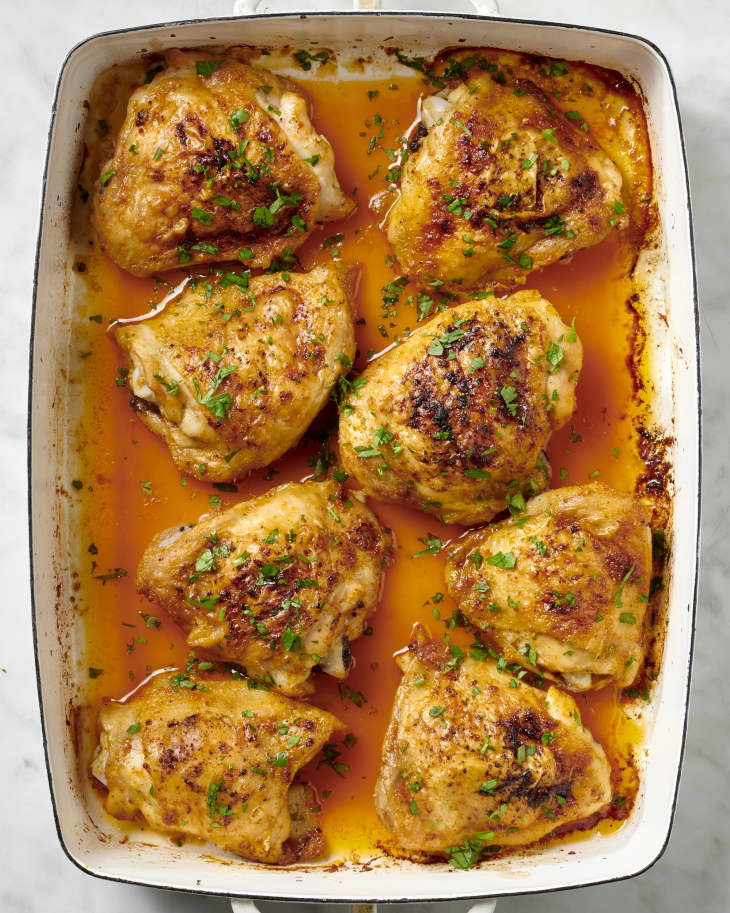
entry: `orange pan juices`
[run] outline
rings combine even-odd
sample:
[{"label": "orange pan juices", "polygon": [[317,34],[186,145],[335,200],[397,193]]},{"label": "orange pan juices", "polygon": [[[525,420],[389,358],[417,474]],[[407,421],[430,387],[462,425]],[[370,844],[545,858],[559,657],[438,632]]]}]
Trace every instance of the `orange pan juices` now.
[{"label": "orange pan juices", "polygon": [[[136,593],[133,578],[142,552],[154,534],[170,526],[194,521],[202,514],[265,491],[274,485],[311,476],[329,424],[331,445],[336,455],[335,410],[316,423],[311,436],[267,470],[258,470],[231,493],[178,473],[163,442],[144,427],[129,406],[121,356],[105,327],[112,319],[142,315],[171,291],[183,274],[169,274],[159,279],[136,279],[116,267],[92,245],[82,258],[89,312],[89,339],[79,343],[83,359],[75,367],[84,384],[85,410],[77,438],[82,474],[70,496],[81,501],[84,536],[79,598],[87,625],[88,699],[93,719],[104,696],[121,697],[160,667],[184,666],[189,651],[180,628]],[[306,772],[318,788],[323,810],[322,823],[330,852],[363,860],[383,849],[397,851],[377,819],[372,798],[384,732],[400,674],[392,655],[407,644],[413,623],[420,620],[437,638],[447,633],[464,647],[472,641],[466,629],[448,627],[455,605],[444,594],[443,554],[416,556],[429,532],[445,541],[464,535],[463,527],[447,526],[415,510],[372,501],[372,507],[397,536],[397,557],[387,576],[383,598],[366,634],[353,644],[355,666],[343,684],[317,673],[312,701],[341,717],[348,729],[336,735],[326,764],[313,763]],[[529,275],[526,286],[536,288],[555,305],[565,322],[574,321],[584,346],[584,365],[577,390],[578,404],[572,423],[553,436],[548,449],[554,485],[583,483],[596,476],[621,489],[632,490],[645,467],[636,447],[636,426],[642,407],[628,367],[635,331],[628,300],[633,292],[629,275],[640,239],[624,231],[560,264]],[[415,306],[404,303],[416,288],[404,288],[397,305],[384,305],[384,286],[398,277],[380,222],[385,209],[375,212],[368,201],[389,188],[384,176],[394,163],[385,149],[396,150],[415,117],[423,83],[417,76],[391,82],[306,80],[317,127],[333,143],[340,183],[360,204],[352,216],[313,235],[298,253],[305,270],[332,257],[361,264],[357,331],[360,371],[373,354],[394,343],[419,322]],[[576,696],[583,720],[605,748],[614,769],[615,818],[593,823],[587,833],[611,831],[630,810],[638,783],[630,756],[641,736],[640,727],[625,714],[616,688]],[[552,840],[577,840],[576,832]],[[636,95],[626,103],[642,107]]]}]

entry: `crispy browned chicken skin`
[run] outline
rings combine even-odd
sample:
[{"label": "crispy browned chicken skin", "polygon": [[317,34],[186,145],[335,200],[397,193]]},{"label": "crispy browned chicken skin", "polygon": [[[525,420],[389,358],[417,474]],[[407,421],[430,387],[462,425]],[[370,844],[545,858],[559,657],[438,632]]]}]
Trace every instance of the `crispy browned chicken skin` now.
[{"label": "crispy browned chicken skin", "polygon": [[538,492],[547,485],[548,467],[541,454],[553,430],[565,424],[575,406],[575,387],[582,360],[582,346],[575,332],[564,324],[551,304],[535,291],[522,291],[504,299],[471,300],[420,324],[407,340],[370,364],[361,377],[364,383],[351,398],[340,419],[340,450],[344,468],[358,479],[368,495],[385,500],[405,502],[448,520],[468,524],[488,521],[515,499],[522,500],[521,491]]},{"label": "crispy browned chicken skin", "polygon": [[140,277],[182,264],[241,259],[250,267],[267,267],[288,248],[296,249],[316,224],[344,217],[354,206],[343,194],[334,171],[334,156],[329,142],[314,131],[301,90],[289,80],[234,60],[211,60],[195,53],[169,52],[168,67],[132,94],[112,158],[103,164],[94,191],[93,219],[103,250],[118,265]]},{"label": "crispy browned chicken skin", "polygon": [[162,607],[185,629],[188,645],[210,657],[242,664],[251,676],[262,677],[284,693],[296,695],[312,691],[309,675],[316,665],[337,678],[344,678],[352,662],[350,643],[361,635],[368,615],[374,611],[380,595],[384,572],[392,555],[392,540],[358,492],[345,492],[334,482],[288,483],[219,513],[206,515],[191,527],[175,527],[158,535],[146,549],[137,572],[138,589]]},{"label": "crispy browned chicken skin", "polygon": [[495,846],[531,845],[557,827],[579,822],[604,808],[611,799],[610,768],[602,748],[582,726],[573,699],[552,686],[546,693],[514,679],[511,672],[488,659],[465,658],[459,663],[442,642],[429,640],[419,627],[413,643],[397,659],[403,672],[383,746],[382,764],[375,790],[376,809],[384,825],[394,834],[399,845],[415,860],[431,854],[446,855],[459,867],[466,868],[477,863],[481,852]]},{"label": "crispy browned chicken skin", "polygon": [[114,331],[116,340],[128,356],[131,404],[147,427],[164,438],[179,469],[200,478],[220,482],[237,480],[253,469],[269,465],[296,444],[329,397],[332,384],[349,369],[356,352],[351,306],[351,275],[333,265],[320,266],[307,273],[279,273],[252,278],[228,271],[194,282],[158,316],[138,322],[118,324]]},{"label": "crispy browned chicken skin", "polygon": [[617,166],[582,127],[582,118],[571,119],[529,79],[509,78],[503,84],[484,74],[423,100],[421,130],[427,133],[404,167],[400,193],[386,218],[387,236],[405,273],[424,275],[442,280],[456,291],[478,287],[489,281],[510,285],[524,282],[528,273],[573,252],[600,242],[613,228],[624,228],[628,221],[622,196],[622,178]]},{"label": "crispy browned chicken skin", "polygon": [[648,600],[651,571],[650,512],[631,496],[596,481],[587,485],[550,490],[530,500],[525,513],[493,527],[480,528],[457,543],[447,562],[446,575],[448,590],[466,617],[492,637],[507,660],[540,670],[575,691],[600,687],[612,679],[625,688],[633,682],[643,657],[643,622]]},{"label": "crispy browned chicken skin", "polygon": [[314,758],[334,730],[342,727],[337,717],[310,705],[247,687],[246,681],[216,681],[169,670],[158,675],[126,703],[108,702],[99,715],[100,740],[91,773],[109,789],[104,803],[109,814],[129,820],[140,813],[155,830],[206,839],[245,858],[268,863],[287,863],[320,857],[325,849],[311,786],[293,782],[298,770]]}]

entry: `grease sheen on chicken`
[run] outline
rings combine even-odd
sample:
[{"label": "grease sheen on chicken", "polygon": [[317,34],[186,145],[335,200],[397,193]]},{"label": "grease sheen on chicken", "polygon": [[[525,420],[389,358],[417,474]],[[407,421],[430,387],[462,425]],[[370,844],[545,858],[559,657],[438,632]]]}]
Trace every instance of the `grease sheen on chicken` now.
[{"label": "grease sheen on chicken", "polygon": [[523,682],[511,688],[512,673],[492,661],[466,657],[458,664],[443,642],[428,640],[423,629],[417,629],[415,640],[397,660],[403,672],[383,746],[382,764],[375,790],[375,803],[380,818],[409,856],[416,859],[446,854],[457,867],[470,868],[489,847],[530,845],[557,828],[576,823],[602,811],[611,800],[610,768],[603,749],[580,723],[574,699],[552,686],[546,693]]},{"label": "grease sheen on chicken", "polygon": [[549,469],[541,454],[552,432],[568,420],[575,407],[575,387],[582,360],[582,346],[574,330],[564,324],[551,304],[535,291],[522,291],[504,299],[472,300],[446,311],[417,327],[406,341],[371,363],[361,376],[362,383],[343,411],[340,422],[340,451],[344,467],[359,480],[367,494],[380,499],[404,502],[451,521],[467,524],[487,521],[513,501],[522,502],[522,490],[537,492],[546,487]]},{"label": "grease sheen on chicken", "polygon": [[400,193],[386,217],[386,232],[404,272],[441,280],[455,291],[477,287],[489,281],[510,285],[523,283],[528,273],[576,251],[599,243],[610,231],[628,225],[627,209],[622,199],[622,175],[613,161],[582,127],[587,124],[575,110],[567,114],[530,79],[510,77],[501,82],[486,74],[478,74],[452,89],[427,97],[422,104],[422,128],[427,135],[415,137],[418,148],[405,163]]},{"label": "grease sheen on chicken", "polygon": [[183,627],[190,647],[210,657],[242,664],[249,675],[263,679],[287,694],[303,694],[314,689],[308,679],[315,665],[336,678],[344,678],[352,662],[350,643],[362,634],[367,617],[375,609],[392,551],[392,540],[357,492],[346,492],[334,482],[288,483],[219,513],[204,516],[192,527],[175,527],[158,535],[146,549],[137,571],[137,586],[143,594],[160,605]]},{"label": "grease sheen on chicken", "polygon": [[133,93],[111,158],[103,164],[95,186],[93,220],[103,250],[115,263],[139,277],[188,263],[242,259],[248,266],[267,267],[288,248],[297,249],[316,224],[347,216],[354,206],[343,194],[334,171],[334,154],[328,141],[314,130],[302,91],[290,80],[234,60],[213,60],[190,52],[169,51],[168,66]]},{"label": "grease sheen on chicken", "polygon": [[133,819],[139,812],[154,829],[172,835],[187,835],[208,840],[247,859],[270,863],[288,863],[321,857],[325,849],[312,786],[294,780],[298,770],[314,758],[333,731],[343,726],[335,716],[310,705],[249,688],[243,680],[214,681],[186,673],[161,673],[125,703],[110,702],[99,712],[100,740],[91,773],[108,788],[104,806],[114,818]]},{"label": "grease sheen on chicken", "polygon": [[144,423],[164,439],[179,470],[219,483],[239,479],[253,469],[267,466],[296,444],[329,397],[331,386],[350,366],[356,350],[351,309],[352,274],[327,264],[306,273],[273,274],[256,277],[226,271],[195,281],[159,315],[139,322],[117,324],[116,340],[128,356],[131,403]]},{"label": "grease sheen on chicken", "polygon": [[448,590],[465,616],[492,637],[507,661],[540,667],[542,673],[577,691],[599,687],[612,680],[625,688],[633,682],[643,659],[644,622],[652,569],[650,517],[648,509],[630,495],[596,481],[587,485],[550,490],[530,500],[525,514],[492,527],[476,530],[458,542],[447,563],[446,575]]}]

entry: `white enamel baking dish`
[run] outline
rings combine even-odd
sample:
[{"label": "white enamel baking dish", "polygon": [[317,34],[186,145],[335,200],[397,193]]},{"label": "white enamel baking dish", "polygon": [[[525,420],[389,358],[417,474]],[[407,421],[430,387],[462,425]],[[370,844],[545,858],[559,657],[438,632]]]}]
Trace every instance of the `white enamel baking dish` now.
[{"label": "white enamel baking dish", "polygon": [[[65,60],[57,85],[50,130],[37,255],[31,356],[29,447],[32,588],[38,681],[48,772],[58,833],[66,854],[81,870],[106,879],[241,898],[352,903],[473,899],[576,887],[626,878],[642,872],[659,858],[669,838],[679,778],[687,713],[696,586],[700,467],[700,408],[697,312],[687,174],[675,89],[667,61],[653,44],[635,36],[574,26],[441,13],[341,12],[249,16],[168,24],[96,35],[74,48]],[[662,673],[644,718],[646,732],[641,761],[641,791],[631,819],[615,833],[489,863],[468,872],[376,858],[368,864],[281,869],[216,858],[197,847],[120,840],[89,794],[85,772],[78,767],[71,723],[84,667],[82,627],[71,609],[74,519],[67,499],[58,496],[58,486],[73,478],[73,450],[68,435],[79,399],[69,352],[73,322],[71,257],[68,248],[69,216],[79,163],[85,100],[96,74],[145,50],[224,43],[366,50],[385,41],[413,53],[426,54],[457,43],[502,47],[591,62],[618,69],[638,81],[647,101],[664,247],[649,265],[649,295],[654,295],[652,340],[658,421],[675,442],[673,456],[676,496],[672,535],[674,572],[669,583],[669,620]],[[252,909],[251,901],[235,901],[238,910]],[[491,911],[492,901],[477,905]]]}]

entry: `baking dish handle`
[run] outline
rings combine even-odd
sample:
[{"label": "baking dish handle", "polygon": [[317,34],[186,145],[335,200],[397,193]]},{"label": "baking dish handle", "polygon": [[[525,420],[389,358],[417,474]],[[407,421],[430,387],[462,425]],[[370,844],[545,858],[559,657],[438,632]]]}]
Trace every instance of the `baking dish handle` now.
[{"label": "baking dish handle", "polygon": [[[231,898],[231,904],[233,913],[261,913],[253,900],[240,898]],[[477,901],[474,905],[470,907],[467,913],[494,913],[496,903],[496,899],[485,899]],[[349,905],[349,913],[377,913],[377,907],[385,908],[385,904],[355,903]],[[288,910],[291,905],[287,904]]]},{"label": "baking dish handle", "polygon": [[[378,11],[383,9],[383,0],[233,0],[233,13],[237,16],[272,13],[293,12],[301,13],[338,11],[342,12],[353,9],[357,11]],[[387,11],[397,13],[402,9],[412,12],[475,12],[481,15],[492,16],[500,14],[498,0],[444,0],[406,0],[402,3],[396,1],[387,5]]]}]

